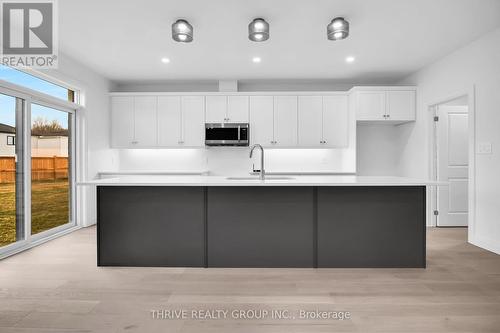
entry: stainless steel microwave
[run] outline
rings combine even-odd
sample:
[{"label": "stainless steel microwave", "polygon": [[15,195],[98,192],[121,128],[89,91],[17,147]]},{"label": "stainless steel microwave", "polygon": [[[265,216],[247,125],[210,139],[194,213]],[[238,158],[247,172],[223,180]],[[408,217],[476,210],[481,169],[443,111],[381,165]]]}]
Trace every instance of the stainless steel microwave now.
[{"label": "stainless steel microwave", "polygon": [[249,146],[249,123],[205,123],[205,146]]}]

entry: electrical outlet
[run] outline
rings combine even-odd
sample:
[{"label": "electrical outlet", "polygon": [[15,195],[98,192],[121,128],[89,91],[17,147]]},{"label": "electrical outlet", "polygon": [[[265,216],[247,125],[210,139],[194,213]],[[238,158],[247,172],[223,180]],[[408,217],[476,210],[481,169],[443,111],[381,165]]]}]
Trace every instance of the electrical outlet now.
[{"label": "electrical outlet", "polygon": [[478,145],[477,150],[477,154],[492,154],[492,146],[491,142],[479,142]]}]

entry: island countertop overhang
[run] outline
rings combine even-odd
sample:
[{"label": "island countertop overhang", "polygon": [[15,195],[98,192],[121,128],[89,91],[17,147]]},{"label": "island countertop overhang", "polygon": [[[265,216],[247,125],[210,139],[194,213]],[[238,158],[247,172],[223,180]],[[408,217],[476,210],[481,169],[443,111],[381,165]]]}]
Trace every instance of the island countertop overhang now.
[{"label": "island countertop overhang", "polygon": [[403,177],[360,176],[350,175],[299,175],[295,176],[291,175],[283,179],[273,179],[272,176],[265,180],[253,179],[230,179],[226,176],[214,176],[176,175],[164,176],[153,175],[149,176],[137,176],[106,178],[78,182],[77,185],[84,186],[447,186],[446,182]]}]

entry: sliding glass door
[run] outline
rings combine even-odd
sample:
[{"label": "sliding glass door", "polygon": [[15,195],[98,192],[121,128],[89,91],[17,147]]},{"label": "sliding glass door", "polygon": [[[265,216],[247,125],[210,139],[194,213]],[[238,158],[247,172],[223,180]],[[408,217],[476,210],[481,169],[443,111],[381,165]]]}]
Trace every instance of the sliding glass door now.
[{"label": "sliding glass door", "polygon": [[23,124],[23,108],[24,102],[22,99],[0,93],[0,249],[25,240],[24,198],[24,186],[23,159],[17,157],[22,157],[23,137],[22,122]]},{"label": "sliding glass door", "polygon": [[71,160],[72,114],[61,110],[32,103],[30,116],[31,122],[31,203],[31,234],[34,235],[66,225],[72,221],[72,201]]},{"label": "sliding glass door", "polygon": [[74,111],[54,104],[34,100],[30,95],[13,93],[9,96],[9,90],[0,88],[0,258],[4,254],[22,248],[75,225],[74,198],[74,165],[73,160],[74,144]]}]

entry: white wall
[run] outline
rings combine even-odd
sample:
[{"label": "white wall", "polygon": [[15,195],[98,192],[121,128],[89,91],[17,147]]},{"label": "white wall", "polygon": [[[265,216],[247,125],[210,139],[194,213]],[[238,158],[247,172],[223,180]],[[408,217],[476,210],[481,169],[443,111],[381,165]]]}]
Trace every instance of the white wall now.
[{"label": "white wall", "polygon": [[365,176],[394,176],[398,174],[397,166],[399,162],[398,139],[398,126],[378,124],[357,124],[357,174]]},{"label": "white wall", "polygon": [[[390,85],[395,83],[394,80],[383,80],[355,82],[349,82],[334,80],[317,79],[305,80],[284,80],[268,79],[266,80],[238,80],[238,91],[244,92],[267,91],[347,91],[357,85]],[[214,92],[219,91],[219,81],[215,80],[180,80],[174,81],[165,80],[167,81],[137,82],[114,82],[113,92]]]},{"label": "white wall", "polygon": [[[59,53],[59,68],[55,70],[46,70],[41,73],[75,87],[82,92],[82,102],[84,109],[78,111],[77,120],[77,141],[79,149],[76,157],[79,168],[76,181],[94,178],[98,170],[115,170],[118,166],[117,151],[110,149],[110,137],[109,133],[110,119],[109,100],[108,93],[112,84],[107,79],[64,54]],[[93,188],[82,188],[78,187],[79,203],[77,213],[77,218],[80,224],[85,226],[96,223],[95,194]]]},{"label": "white wall", "polygon": [[418,85],[417,110],[417,123],[399,126],[400,158],[398,169],[398,173],[405,176],[426,178],[430,175],[429,146],[429,136],[430,126],[428,106],[443,100],[450,96],[469,91],[474,87],[475,93],[475,123],[476,145],[481,142],[491,142],[493,147],[493,153],[488,155],[476,154],[470,157],[475,160],[476,196],[476,211],[473,225],[469,229],[469,242],[500,254],[500,101],[500,27],[481,38],[443,58],[437,62],[424,68],[399,83]]}]

